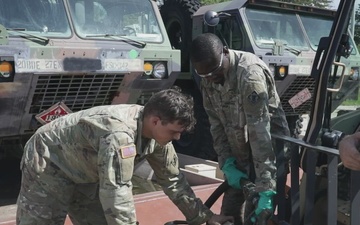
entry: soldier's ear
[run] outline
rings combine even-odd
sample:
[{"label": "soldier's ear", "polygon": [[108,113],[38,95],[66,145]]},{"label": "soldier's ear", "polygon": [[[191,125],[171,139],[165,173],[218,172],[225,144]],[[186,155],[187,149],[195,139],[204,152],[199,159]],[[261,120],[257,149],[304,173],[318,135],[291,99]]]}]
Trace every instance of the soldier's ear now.
[{"label": "soldier's ear", "polygon": [[228,53],[229,51],[227,46],[223,46],[223,51],[224,53]]},{"label": "soldier's ear", "polygon": [[153,126],[155,126],[159,124],[160,122],[161,124],[161,119],[157,116],[152,115],[151,117],[150,115],[150,121]]}]

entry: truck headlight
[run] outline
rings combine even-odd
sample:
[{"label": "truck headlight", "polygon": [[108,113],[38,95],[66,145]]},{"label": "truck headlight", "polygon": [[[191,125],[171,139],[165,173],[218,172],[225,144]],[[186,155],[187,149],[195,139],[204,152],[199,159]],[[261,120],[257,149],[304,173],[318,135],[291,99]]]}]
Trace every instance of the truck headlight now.
[{"label": "truck headlight", "polygon": [[168,76],[167,61],[145,61],[143,66],[144,70],[143,76],[147,79],[151,78],[162,79],[167,78]]},{"label": "truck headlight", "polygon": [[280,78],[281,78],[285,77],[286,73],[286,68],[284,66],[280,66],[278,70],[278,74]]},{"label": "truck headlight", "polygon": [[273,75],[275,80],[283,80],[288,74],[288,66],[273,64],[269,64],[269,68],[272,75]]},{"label": "truck headlight", "polygon": [[153,71],[153,65],[152,64],[147,62],[147,63],[144,64],[144,73],[147,75],[151,75]]},{"label": "truck headlight", "polygon": [[156,62],[158,63],[154,63],[153,68],[153,75],[156,79],[157,78],[161,79],[166,77],[167,73],[165,64],[162,62]]},{"label": "truck headlight", "polygon": [[12,65],[8,62],[6,61],[4,61],[0,63],[0,77],[3,78],[9,78],[11,76],[13,69]]},{"label": "truck headlight", "polygon": [[275,65],[273,64],[269,64],[269,68],[271,73],[271,75],[275,76]]},{"label": "truck headlight", "polygon": [[14,67],[14,63],[12,62],[5,61],[1,61],[0,64],[0,82],[13,82],[14,80],[14,76],[15,72]]}]

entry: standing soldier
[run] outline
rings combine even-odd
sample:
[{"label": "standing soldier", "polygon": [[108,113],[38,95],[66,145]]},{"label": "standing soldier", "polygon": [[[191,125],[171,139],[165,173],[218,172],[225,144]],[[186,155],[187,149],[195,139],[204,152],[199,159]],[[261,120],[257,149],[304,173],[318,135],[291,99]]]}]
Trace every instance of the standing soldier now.
[{"label": "standing soldier", "polygon": [[[265,209],[272,211],[273,207],[272,201],[275,194],[276,182],[275,154],[272,143],[271,133],[289,135],[288,124],[277,93],[274,80],[266,64],[252,53],[231,50],[227,48],[215,34],[206,33],[196,37],[192,44],[191,61],[196,73],[201,77],[201,88],[204,107],[209,117],[214,144],[214,148],[218,155],[219,164],[231,188],[225,192],[221,214],[234,216],[236,225],[241,224],[240,209],[245,199],[243,194],[241,181],[249,179],[255,183],[255,190],[260,196],[258,204],[255,211],[256,217]],[[255,168],[255,175],[250,174]]]},{"label": "standing soldier", "polygon": [[101,106],[63,116],[38,129],[26,144],[21,166],[22,172],[22,180],[20,193],[18,198],[17,225],[63,225],[67,214],[74,225],[90,224],[97,225],[105,224],[112,225],[136,225],[136,220],[131,179],[133,174],[134,162],[136,158],[146,158],[154,170],[158,183],[162,186],[164,191],[185,216],[189,224],[198,225],[206,222],[211,225],[218,225],[233,218],[228,216],[215,215],[197,198],[178,168],[178,158],[170,141],[179,139],[182,132],[192,128],[195,122],[193,112],[193,103],[192,99],[174,90],[164,90],[153,95],[144,107],[139,105],[123,105]]}]

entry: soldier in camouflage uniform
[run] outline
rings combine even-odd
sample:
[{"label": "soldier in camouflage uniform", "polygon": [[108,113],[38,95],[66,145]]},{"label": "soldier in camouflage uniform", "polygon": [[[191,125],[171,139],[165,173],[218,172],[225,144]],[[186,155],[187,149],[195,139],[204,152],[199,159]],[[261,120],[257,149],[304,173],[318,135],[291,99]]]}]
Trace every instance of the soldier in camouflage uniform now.
[{"label": "soldier in camouflage uniform", "polygon": [[20,193],[18,198],[17,225],[63,225],[67,214],[74,225],[92,224],[97,225],[105,224],[114,225],[136,225],[136,216],[132,193],[132,179],[135,158],[146,158],[154,170],[158,183],[162,186],[164,191],[183,213],[190,224],[198,225],[206,221],[210,224],[220,224],[233,218],[213,214],[195,195],[178,168],[178,158],[171,143],[172,139],[179,139],[181,133],[193,127],[195,120],[193,114],[193,103],[192,99],[173,89],[156,93],[145,106],[126,104],[122,105],[100,106],[67,115],[41,127],[37,131],[27,142],[21,164],[22,174],[22,181]]},{"label": "soldier in camouflage uniform", "polygon": [[[244,201],[244,197],[240,180],[251,179],[255,184],[255,191],[259,193],[260,199],[255,214],[259,215],[264,209],[273,209],[272,200],[276,186],[276,177],[275,154],[272,143],[271,133],[289,135],[288,125],[276,89],[274,80],[266,64],[254,54],[241,51],[229,50],[214,33],[205,33],[195,38],[192,44],[191,61],[196,73],[201,77],[201,89],[204,107],[209,117],[214,144],[214,148],[218,155],[219,164],[231,188],[225,192],[222,207],[222,214],[235,216],[235,224],[241,224],[240,209]],[[255,175],[249,174],[255,169]]]}]

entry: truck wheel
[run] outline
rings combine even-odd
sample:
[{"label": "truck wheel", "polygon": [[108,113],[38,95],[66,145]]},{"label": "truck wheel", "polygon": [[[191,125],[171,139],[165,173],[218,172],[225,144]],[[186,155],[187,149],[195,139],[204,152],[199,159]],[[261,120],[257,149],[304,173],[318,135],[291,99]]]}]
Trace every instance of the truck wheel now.
[{"label": "truck wheel", "polygon": [[212,136],[210,132],[210,124],[209,120],[202,103],[202,98],[201,94],[196,85],[194,81],[179,80],[174,84],[181,87],[183,93],[189,94],[193,97],[194,101],[194,112],[196,120],[197,121],[193,132],[182,135],[180,139],[172,142],[176,150],[176,152],[200,158],[210,160],[217,161],[217,154],[213,147],[213,141]]},{"label": "truck wheel", "polygon": [[214,149],[213,146],[213,141],[212,136],[210,130],[210,123],[207,115],[202,105],[202,98],[201,95],[199,101],[201,101],[201,104],[197,103],[195,103],[195,116],[197,120],[197,123],[195,127],[193,150],[196,154],[197,157],[214,161],[217,161],[217,154]]},{"label": "truck wheel", "polygon": [[200,5],[200,0],[165,0],[163,5],[161,6],[160,11],[163,20],[172,46],[176,49],[181,50],[181,71],[186,72],[190,71],[190,64],[189,51],[192,39],[192,20],[191,16],[199,9]]}]

